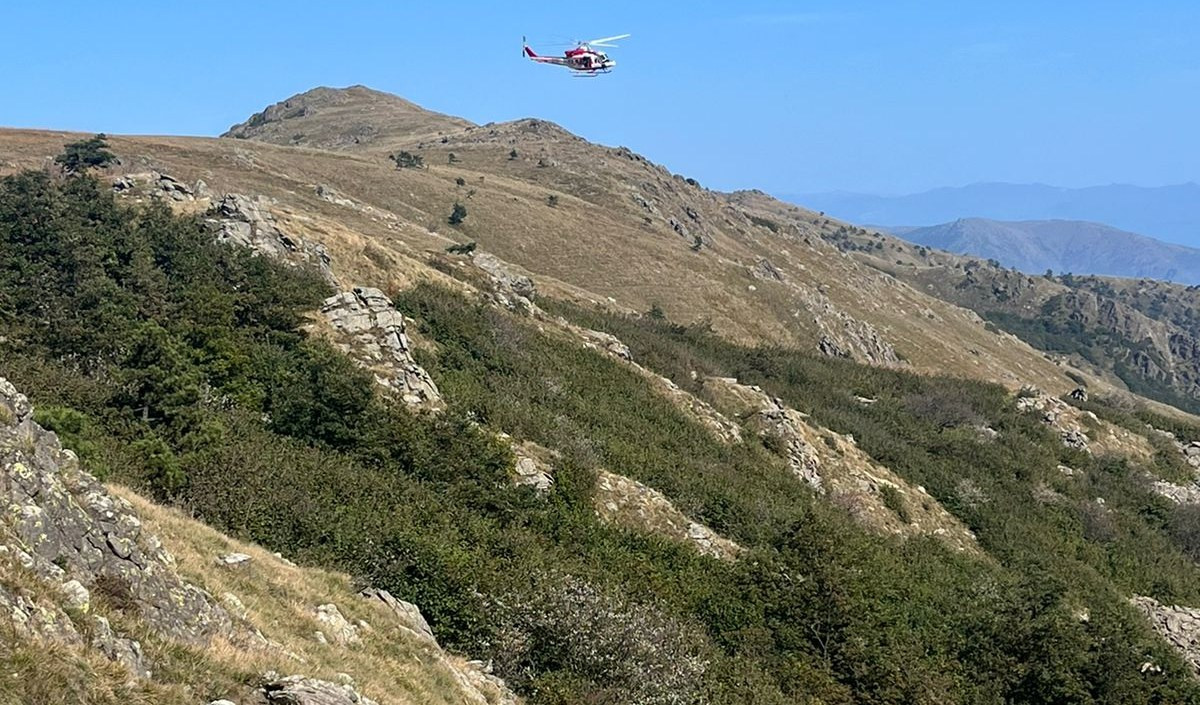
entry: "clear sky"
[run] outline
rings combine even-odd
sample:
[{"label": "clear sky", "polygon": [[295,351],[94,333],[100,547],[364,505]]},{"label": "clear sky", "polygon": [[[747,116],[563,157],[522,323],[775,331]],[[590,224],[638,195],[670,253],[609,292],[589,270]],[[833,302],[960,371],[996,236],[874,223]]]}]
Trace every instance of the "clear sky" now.
[{"label": "clear sky", "polygon": [[[720,190],[755,187],[777,193],[835,190],[899,193],[983,181],[1042,182],[1068,187],[1122,182],[1150,186],[1200,180],[1200,4],[1197,0],[1091,1],[768,2],[478,2],[13,2],[1,7],[0,125],[133,133],[216,135],[263,106],[314,86],[364,84],[479,123],[531,116],[552,120],[593,141],[627,147]],[[522,34],[536,46],[625,32],[634,33],[612,56],[621,63],[615,73],[595,80],[572,78],[564,70],[530,64],[519,57]]]}]

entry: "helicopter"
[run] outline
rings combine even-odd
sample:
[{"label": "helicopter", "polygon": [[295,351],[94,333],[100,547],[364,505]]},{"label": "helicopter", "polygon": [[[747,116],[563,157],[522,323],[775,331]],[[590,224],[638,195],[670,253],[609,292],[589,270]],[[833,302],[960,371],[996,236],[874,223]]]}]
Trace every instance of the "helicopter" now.
[{"label": "helicopter", "polygon": [[617,47],[612,42],[630,37],[630,33],[603,38],[577,42],[575,47],[566,51],[562,57],[537,55],[523,37],[523,55],[535,62],[566,67],[572,71],[572,75],[593,77],[600,74],[610,73],[617,63],[602,51],[598,51],[593,47],[613,48]]}]

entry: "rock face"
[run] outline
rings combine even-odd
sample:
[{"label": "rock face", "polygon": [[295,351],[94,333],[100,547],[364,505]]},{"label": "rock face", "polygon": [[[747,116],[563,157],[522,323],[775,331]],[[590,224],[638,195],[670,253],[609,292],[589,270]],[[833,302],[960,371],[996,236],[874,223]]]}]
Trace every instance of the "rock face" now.
[{"label": "rock face", "polygon": [[335,344],[360,364],[373,372],[379,384],[395,393],[407,404],[415,408],[434,409],[442,407],[442,397],[432,378],[413,358],[410,343],[405,333],[405,320],[385,294],[377,289],[357,286],[354,290],[334,295],[322,302],[321,313],[335,331]]},{"label": "rock face", "polygon": [[656,533],[693,545],[701,554],[728,560],[735,558],[745,550],[734,542],[720,536],[711,529],[690,519],[676,508],[665,495],[628,477],[600,470],[597,479],[595,501],[598,514],[604,519],[635,529]]},{"label": "rock face", "polygon": [[[143,531],[141,522],[126,501],[111,496],[101,483],[81,469],[74,453],[61,447],[56,436],[33,421],[31,404],[6,381],[0,377],[0,498],[6,505],[0,524],[0,540],[5,556],[50,585],[58,585],[62,596],[57,605],[38,604],[0,589],[0,602],[11,617],[31,632],[44,637],[53,636],[72,643],[82,639],[62,609],[87,617],[93,600],[99,599],[112,608],[136,617],[166,638],[199,645],[215,637],[236,637],[230,615],[207,593],[181,579],[158,538]],[[150,674],[138,643],[115,633],[103,617],[90,617],[91,644],[138,675]]]},{"label": "rock face", "polygon": [[1158,634],[1175,648],[1196,673],[1200,676],[1200,610],[1186,607],[1164,605],[1149,597],[1143,596],[1133,596],[1130,601],[1147,619]]},{"label": "rock face", "polygon": [[294,264],[307,264],[316,267],[329,282],[336,283],[332,270],[330,257],[323,245],[306,241],[302,238],[291,236],[281,230],[275,218],[270,211],[271,200],[261,196],[254,198],[239,194],[231,193],[223,196],[210,211],[210,221],[218,227],[217,240],[247,247],[258,253],[276,258]]}]

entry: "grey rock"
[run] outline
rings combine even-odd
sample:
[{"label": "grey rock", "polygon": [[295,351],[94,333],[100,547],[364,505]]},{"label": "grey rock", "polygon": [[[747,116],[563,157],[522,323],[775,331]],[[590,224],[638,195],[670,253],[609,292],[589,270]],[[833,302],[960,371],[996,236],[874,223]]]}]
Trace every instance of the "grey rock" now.
[{"label": "grey rock", "polygon": [[510,265],[491,254],[477,250],[472,255],[472,263],[487,275],[491,284],[490,297],[498,304],[508,309],[532,315],[542,315],[541,311],[534,302],[537,295],[536,286],[531,278],[518,272]]},{"label": "grey rock", "polygon": [[128,638],[118,636],[112,629],[107,618],[96,616],[93,623],[92,638],[91,645],[111,660],[124,666],[138,678],[149,679],[153,676],[148,665],[139,642]]},{"label": "grey rock", "polygon": [[437,642],[431,628],[418,607],[411,603],[394,597],[388,591],[375,588],[367,588],[360,592],[360,596],[367,600],[381,602],[397,617],[403,628],[435,645]]},{"label": "grey rock", "polygon": [[269,705],[376,705],[375,701],[359,693],[352,685],[336,684],[330,682],[297,675],[286,677],[280,677],[271,675],[261,688],[261,693]]},{"label": "grey rock", "polygon": [[1089,450],[1089,438],[1081,431],[1072,429],[1061,432],[1060,436],[1063,444],[1070,448],[1085,451]]},{"label": "grey rock", "polygon": [[291,264],[314,266],[330,283],[337,283],[332,271],[331,259],[323,245],[309,242],[300,237],[287,234],[280,227],[270,209],[272,202],[264,197],[251,198],[245,195],[232,193],[224,195],[210,210],[209,220],[217,229],[216,240],[249,248],[260,254],[272,257]]},{"label": "grey rock", "polygon": [[232,627],[229,615],[205,592],[181,579],[158,538],[145,532],[129,504],[109,494],[103,485],[80,468],[75,454],[62,448],[56,436],[34,422],[28,400],[0,377],[0,497],[10,509],[0,521],[0,542],[22,555],[30,569],[45,579],[64,584],[72,580],[91,592],[90,599],[114,599],[164,636],[192,643],[201,643],[216,635],[231,635]]},{"label": "grey rock", "polygon": [[425,409],[436,409],[442,407],[442,396],[431,376],[415,361],[405,329],[406,322],[387,296],[380,290],[368,287],[357,287],[350,291],[334,295],[323,302],[321,312],[337,333],[335,344],[359,364],[375,373],[376,380],[382,386],[394,392],[410,407]]},{"label": "grey rock", "polygon": [[1149,622],[1156,632],[1176,650],[1197,675],[1200,675],[1200,610],[1188,607],[1163,605],[1151,597],[1134,595],[1130,600],[1133,605]]},{"label": "grey rock", "polygon": [[239,566],[249,562],[252,560],[250,555],[235,552],[218,557],[216,561],[219,565],[230,567]]},{"label": "grey rock", "polygon": [[356,645],[362,642],[359,632],[359,627],[347,620],[335,604],[329,603],[318,606],[314,611],[317,620],[321,625],[321,632],[330,640],[339,645]]},{"label": "grey rock", "polygon": [[758,279],[770,281],[782,282],[784,279],[782,272],[767,258],[761,258],[751,269],[751,275]]}]

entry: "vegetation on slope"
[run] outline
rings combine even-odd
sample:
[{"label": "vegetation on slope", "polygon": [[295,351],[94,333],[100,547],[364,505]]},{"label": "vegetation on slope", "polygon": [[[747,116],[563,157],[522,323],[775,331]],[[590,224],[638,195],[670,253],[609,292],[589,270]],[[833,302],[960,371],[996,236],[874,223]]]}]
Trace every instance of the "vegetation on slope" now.
[{"label": "vegetation on slope", "polygon": [[[1033,421],[1018,415],[1000,388],[970,382],[914,376],[779,350],[738,348],[697,329],[563,308],[571,316],[624,337],[640,360],[702,393],[690,373],[732,374],[763,386],[832,429],[852,433],[871,454],[945,502],[977,531],[996,562],[957,554],[933,539],[898,540],[865,533],[839,508],[812,498],[765,446],[721,444],[618,362],[540,333],[526,321],[428,285],[395,297],[438,349],[424,360],[450,402],[443,415],[416,415],[373,394],[371,379],[332,350],[296,331],[301,315],[327,293],[314,275],[212,243],[200,225],[155,207],[128,210],[85,176],[60,181],[24,173],[0,182],[0,372],[25,388],[90,467],[180,504],[221,529],[311,563],[339,568],[421,605],[443,642],[495,660],[499,672],[535,702],[742,703],[1063,702],[1200,703],[1200,690],[1185,667],[1123,602],[1132,590],[1199,605],[1198,570],[1169,539],[1170,509],[1140,489],[1124,462],[1073,455]],[[594,468],[629,474],[663,491],[685,510],[749,548],[732,564],[705,558],[683,546],[602,524],[591,507]],[[544,497],[508,484],[509,453],[486,429],[504,430],[561,451],[554,488]],[[1060,461],[1087,472],[1076,481],[1054,473]],[[975,425],[997,429],[996,441],[982,439]],[[879,399],[864,407],[855,394]]]}]

